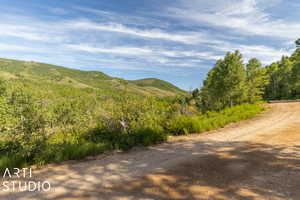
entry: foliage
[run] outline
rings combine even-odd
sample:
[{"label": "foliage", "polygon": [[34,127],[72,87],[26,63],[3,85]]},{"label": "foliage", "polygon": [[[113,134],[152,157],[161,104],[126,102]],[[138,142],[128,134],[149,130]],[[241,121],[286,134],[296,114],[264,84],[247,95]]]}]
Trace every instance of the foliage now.
[{"label": "foliage", "polygon": [[296,40],[295,43],[298,48],[300,47],[300,38]]},{"label": "foliage", "polygon": [[204,82],[204,85],[201,92],[202,98],[202,105],[204,109],[209,110],[220,110],[225,108],[225,107],[237,105],[246,102],[247,95],[246,93],[247,89],[246,80],[246,73],[241,54],[237,51],[233,53],[228,53],[223,60],[219,60],[209,73],[207,78]]},{"label": "foliage", "polygon": [[127,87],[128,93],[136,95],[159,96],[176,96],[177,94],[184,95],[186,92],[167,82],[157,79],[153,79],[153,81],[143,80],[131,81],[127,81],[120,79],[111,77],[101,72],[93,71],[83,71],[52,65],[34,62],[27,62],[15,60],[0,59],[0,76],[21,80],[20,79],[32,80],[39,82],[57,83],[66,86],[71,86],[76,88],[95,89],[101,91],[102,95],[112,97],[124,89],[124,82],[128,82]]},{"label": "foliage", "polygon": [[139,86],[144,87],[154,87],[167,91],[175,92],[177,94],[182,94],[182,95],[186,94],[186,92],[178,88],[172,84],[161,80],[159,79],[151,78],[147,78],[149,79],[144,79],[133,81],[131,81]]},{"label": "foliage", "polygon": [[[51,162],[58,162],[71,159],[80,159],[90,155],[94,155],[108,150],[117,149],[127,150],[135,146],[146,146],[165,141],[170,134],[178,134],[209,130],[221,126],[216,120],[220,121],[223,117],[216,112],[208,114],[200,114],[193,100],[193,95],[184,97],[168,98],[146,97],[128,94],[125,88],[118,97],[105,99],[100,96],[97,91],[82,89],[78,89],[62,86],[40,83],[38,87],[47,89],[34,90],[35,86],[34,82],[27,80],[22,81],[1,81],[0,112],[0,127],[1,131],[0,150],[0,170],[10,167],[20,167],[35,164],[41,165]],[[222,125],[229,123],[232,119],[226,121],[222,121]],[[240,110],[236,112],[243,112],[246,110]]]},{"label": "foliage", "polygon": [[114,148],[118,148],[127,149],[135,145],[140,144],[146,145],[153,143],[157,141],[163,141],[166,139],[163,133],[163,128],[164,124],[171,112],[171,106],[168,102],[160,100],[159,101],[152,97],[146,98],[134,97],[125,95],[120,97],[118,101],[111,105],[107,108],[109,112],[101,119],[96,132],[97,137],[111,142]]},{"label": "foliage", "polygon": [[252,117],[261,112],[264,108],[257,104],[245,104],[233,107],[224,109],[221,111],[211,111],[206,113],[189,116],[182,115],[172,120],[168,128],[169,132],[175,135],[179,135],[193,133],[199,133],[212,130],[223,127],[228,124],[234,122],[247,119]]},{"label": "foliage", "polygon": [[299,53],[299,49],[297,49],[294,54],[290,57],[282,57],[281,61],[272,64],[266,67],[267,71],[267,74],[269,78],[269,83],[266,87],[264,97],[271,100],[278,99],[295,99],[300,97],[299,84],[300,77],[299,66],[300,58]]},{"label": "foliage", "polygon": [[193,133],[199,133],[223,127],[227,124],[252,117],[263,110],[262,106],[256,103],[263,99],[287,99],[300,98],[300,50],[299,48],[289,57],[283,57],[280,61],[263,68],[259,60],[252,58],[245,65],[242,56],[238,51],[227,54],[224,59],[219,60],[209,73],[201,89],[196,89],[189,94],[168,83],[155,79],[147,79],[136,81],[129,81],[113,78],[99,72],[85,72],[39,63],[0,59],[0,75],[4,76],[5,80],[0,79],[0,170],[10,167],[21,167],[36,164],[42,165],[51,162],[58,162],[71,159],[79,159],[109,150],[118,149],[126,150],[136,146],[146,146],[161,142],[166,141],[169,135],[177,135]]},{"label": "foliage", "polygon": [[256,102],[261,101],[264,93],[264,89],[267,84],[267,79],[266,72],[265,68],[262,68],[262,64],[261,63],[258,59],[254,58],[253,58],[249,60],[247,65],[246,66],[246,73],[248,90],[247,95],[247,102],[251,103],[255,103]]},{"label": "foliage", "polygon": [[300,98],[300,47],[289,57],[283,56],[281,60],[263,68],[261,62],[255,58],[250,59],[246,65],[243,64],[242,55],[237,51],[233,53],[227,53],[224,59],[218,60],[213,68],[212,68],[203,84],[203,88],[194,90],[191,97],[194,99],[199,110],[205,111],[214,110],[221,110],[228,107],[245,103],[254,103],[258,101],[265,100],[295,99]]}]

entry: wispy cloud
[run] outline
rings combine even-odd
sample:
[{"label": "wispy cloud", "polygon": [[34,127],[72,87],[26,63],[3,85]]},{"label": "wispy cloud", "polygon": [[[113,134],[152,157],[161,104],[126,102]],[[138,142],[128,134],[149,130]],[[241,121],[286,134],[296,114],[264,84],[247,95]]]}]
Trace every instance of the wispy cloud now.
[{"label": "wispy cloud", "polygon": [[171,25],[170,24],[169,22],[165,20],[161,20],[154,17],[149,16],[131,15],[131,13],[121,13],[105,10],[79,6],[73,6],[72,8],[73,10],[81,12],[91,14],[97,16],[97,19],[103,21],[117,22],[126,25],[131,25],[147,27],[151,26],[152,27],[161,28],[165,28]]},{"label": "wispy cloud", "polygon": [[13,52],[17,51],[22,52],[30,52],[34,51],[34,48],[23,46],[19,45],[3,44],[0,43],[0,51],[13,51]]},{"label": "wispy cloud", "polygon": [[218,51],[226,52],[238,50],[242,53],[246,61],[250,59],[251,58],[256,58],[261,59],[262,63],[266,65],[279,60],[283,55],[288,56],[291,54],[294,49],[287,50],[283,49],[278,49],[271,47],[263,45],[246,45],[227,43],[225,43],[221,46],[211,46],[211,48],[213,48]]},{"label": "wispy cloud", "polygon": [[[239,34],[256,35],[275,37],[286,39],[294,39],[299,36],[300,28],[300,23],[287,21],[283,19],[273,18],[265,9],[281,1],[277,0],[268,0],[264,1],[260,0],[230,0],[222,1],[216,0],[216,6],[213,6],[203,1],[194,0],[188,1],[181,0],[177,7],[166,8],[168,15],[176,18],[180,18],[187,21],[199,23],[203,24],[204,23],[218,27],[224,27],[229,28]],[[202,6],[198,5],[202,2]]]},{"label": "wispy cloud", "polygon": [[122,24],[116,23],[110,23],[106,24],[100,23],[96,23],[86,19],[84,20],[77,20],[66,23],[66,26],[72,29],[91,30],[106,31],[124,34],[145,38],[154,39],[159,39],[172,41],[184,43],[188,44],[201,43],[221,43],[217,40],[213,40],[206,35],[201,32],[178,32],[172,31],[172,33],[164,31],[160,29],[144,29],[144,30],[126,26]]},{"label": "wispy cloud", "polygon": [[22,25],[4,24],[0,24],[0,36],[9,36],[13,37],[22,38],[28,40],[37,40],[41,41],[49,39],[51,39],[41,33],[37,33],[39,32],[33,28],[29,26]]},{"label": "wispy cloud", "polygon": [[[196,63],[202,62],[204,60],[216,60],[222,57],[221,55],[217,55],[212,52],[208,51],[190,51],[182,49],[175,50],[171,50],[160,47],[155,48],[143,47],[96,47],[86,44],[69,44],[64,47],[79,51],[87,52],[89,53],[108,54],[125,56],[142,59],[165,65],[176,66],[191,66]],[[183,59],[181,64],[179,59]]]},{"label": "wispy cloud", "polygon": [[125,47],[109,48],[105,48],[95,47],[84,44],[78,44],[76,45],[72,44],[68,44],[70,45],[65,45],[65,47],[70,48],[76,50],[83,51],[91,53],[106,53],[113,54],[128,55],[135,56],[144,55],[148,55],[153,54],[153,51],[149,49],[136,47]]}]

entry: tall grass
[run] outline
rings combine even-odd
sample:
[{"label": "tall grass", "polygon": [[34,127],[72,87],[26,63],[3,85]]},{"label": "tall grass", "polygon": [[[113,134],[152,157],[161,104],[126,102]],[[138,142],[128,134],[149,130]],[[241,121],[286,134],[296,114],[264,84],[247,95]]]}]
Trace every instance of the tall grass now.
[{"label": "tall grass", "polygon": [[260,104],[242,104],[244,105],[239,105],[231,108],[227,108],[219,112],[214,111],[208,112],[204,114],[199,114],[191,116],[180,116],[171,121],[168,129],[171,134],[176,135],[180,135],[192,133],[199,133],[216,129],[221,128],[230,123],[231,123],[251,118],[265,109]]}]

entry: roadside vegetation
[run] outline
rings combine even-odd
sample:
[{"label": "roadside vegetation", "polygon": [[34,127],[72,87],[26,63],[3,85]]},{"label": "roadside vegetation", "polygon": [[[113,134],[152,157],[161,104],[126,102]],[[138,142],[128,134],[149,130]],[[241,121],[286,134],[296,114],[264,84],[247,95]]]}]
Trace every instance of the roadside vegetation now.
[{"label": "roadside vegetation", "polygon": [[[23,64],[19,69],[13,66],[7,67],[8,60],[0,64],[0,69],[9,76],[0,80],[0,170],[10,167],[21,167],[34,164],[43,165],[52,162],[59,162],[64,160],[77,159],[115,149],[127,150],[135,146],[146,146],[166,141],[169,135],[182,135],[192,133],[199,133],[223,127],[228,124],[253,117],[264,109],[260,102],[271,99],[288,99],[299,98],[300,94],[300,50],[298,49],[291,57],[284,57],[280,61],[264,68],[256,58],[250,59],[245,65],[242,56],[238,51],[226,55],[224,59],[219,60],[209,73],[201,89],[196,89],[189,94],[170,85],[155,79],[149,79],[133,82],[122,80],[113,79],[103,74],[98,74],[100,81],[88,72],[73,71],[68,69],[56,68],[60,73],[49,74],[44,68],[35,68],[31,66],[29,71]],[[160,95],[149,95],[149,91],[144,93],[137,87],[160,88]],[[161,93],[162,89],[166,90],[171,87],[173,94],[177,92],[177,96]],[[114,86],[99,86],[100,83],[115,84]],[[108,89],[115,87],[119,89]]]}]

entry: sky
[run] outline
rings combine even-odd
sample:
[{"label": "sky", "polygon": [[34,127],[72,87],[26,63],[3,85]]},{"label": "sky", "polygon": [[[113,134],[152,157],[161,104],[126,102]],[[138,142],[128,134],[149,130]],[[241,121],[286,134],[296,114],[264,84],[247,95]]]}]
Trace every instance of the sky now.
[{"label": "sky", "polygon": [[300,37],[300,0],[294,0],[186,0],[90,0],[86,1],[78,0],[0,0],[0,57],[21,60],[42,62],[84,70],[94,70],[101,71],[115,77],[119,77],[131,80],[145,78],[159,78],[170,82],[181,88],[188,90],[200,87],[208,72],[214,65],[217,60],[222,58],[229,51],[239,50],[244,56],[245,62],[252,57],[260,59],[263,64],[267,65],[280,59],[282,55],[290,55],[295,48],[294,41]]}]

